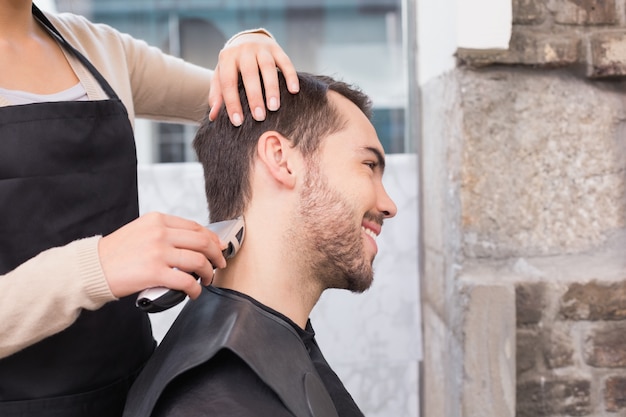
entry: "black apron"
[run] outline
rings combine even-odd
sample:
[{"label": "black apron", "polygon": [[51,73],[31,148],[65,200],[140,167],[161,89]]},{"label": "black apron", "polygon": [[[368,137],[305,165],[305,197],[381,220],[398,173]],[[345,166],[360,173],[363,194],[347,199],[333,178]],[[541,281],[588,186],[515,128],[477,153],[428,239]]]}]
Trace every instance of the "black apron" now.
[{"label": "black apron", "polygon": [[228,349],[244,361],[250,368],[278,397],[294,417],[337,417],[335,406],[314,365],[301,338],[289,323],[257,306],[249,300],[214,287],[204,288],[199,298],[188,303],[183,309],[152,357],[148,362],[131,389],[123,417],[149,417],[166,387],[179,376],[207,362],[223,349]]},{"label": "black apron", "polygon": [[[69,45],[40,11],[33,5],[33,13],[81,62],[95,77],[110,99],[99,101],[38,103],[0,108],[0,274],[6,273],[46,249],[67,244],[80,238],[108,234],[139,216],[136,177],[136,153],[133,134],[125,107],[110,86],[86,58]],[[128,389],[134,378],[154,349],[149,318],[135,307],[133,296],[108,304],[96,311],[83,311],[71,327],[0,361],[0,417],[43,417],[112,417],[121,415]]]}]

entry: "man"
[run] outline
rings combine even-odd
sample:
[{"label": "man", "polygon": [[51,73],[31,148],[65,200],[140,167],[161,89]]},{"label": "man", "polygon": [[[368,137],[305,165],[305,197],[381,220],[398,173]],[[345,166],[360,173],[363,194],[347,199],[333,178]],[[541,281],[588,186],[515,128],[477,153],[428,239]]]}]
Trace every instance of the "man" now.
[{"label": "man", "polygon": [[[383,219],[395,216],[396,208],[383,187],[384,151],[369,118],[371,107],[367,96],[345,84],[330,78],[300,73],[300,94],[285,94],[281,109],[268,115],[264,122],[255,122],[248,116],[240,128],[233,127],[222,111],[215,122],[204,122],[193,142],[205,172],[207,201],[212,222],[244,216],[246,226],[245,238],[237,255],[215,274],[213,284],[196,300],[187,305],[132,389],[125,416],[140,416],[359,416],[363,415],[324,358],[315,340],[309,315],[324,289],[337,288],[360,292],[370,287],[373,279],[372,263],[377,251],[376,237],[381,231]],[[281,90],[286,92],[285,79],[280,75]]]}]

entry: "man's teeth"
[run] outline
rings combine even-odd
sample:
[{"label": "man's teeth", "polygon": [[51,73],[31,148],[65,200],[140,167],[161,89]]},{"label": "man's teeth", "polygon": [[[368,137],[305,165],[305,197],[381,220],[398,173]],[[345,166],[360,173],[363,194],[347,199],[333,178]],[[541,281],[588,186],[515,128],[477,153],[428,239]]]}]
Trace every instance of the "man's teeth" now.
[{"label": "man's teeth", "polygon": [[366,228],[362,226],[362,230],[367,234],[373,238],[375,240],[376,240],[377,236],[371,229]]}]

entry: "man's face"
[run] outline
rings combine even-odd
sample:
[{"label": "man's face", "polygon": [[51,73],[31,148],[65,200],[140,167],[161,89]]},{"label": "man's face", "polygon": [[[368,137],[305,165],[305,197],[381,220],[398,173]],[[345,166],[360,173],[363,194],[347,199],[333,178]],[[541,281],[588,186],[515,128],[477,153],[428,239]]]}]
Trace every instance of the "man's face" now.
[{"label": "man's face", "polygon": [[375,239],[381,230],[383,219],[393,217],[398,209],[383,188],[382,179],[384,167],[384,152],[373,126],[364,114],[350,101],[337,93],[329,92],[329,97],[338,109],[345,122],[343,129],[323,139],[318,153],[309,164],[309,170],[301,193],[300,218],[305,229],[303,234],[311,252],[310,264],[316,278],[320,280],[324,288],[340,288],[362,293],[369,288],[373,280],[372,264],[378,249]]}]

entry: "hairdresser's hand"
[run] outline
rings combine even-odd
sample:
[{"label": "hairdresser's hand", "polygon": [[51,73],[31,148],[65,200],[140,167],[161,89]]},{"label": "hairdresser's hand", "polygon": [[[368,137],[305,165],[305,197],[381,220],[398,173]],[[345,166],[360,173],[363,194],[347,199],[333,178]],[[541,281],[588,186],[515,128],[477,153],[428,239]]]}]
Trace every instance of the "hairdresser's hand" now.
[{"label": "hairdresser's hand", "polygon": [[226,247],[216,234],[195,222],[178,217],[159,213],[151,213],[144,215],[100,240],[98,250],[102,268],[112,293],[118,298],[133,294],[147,288],[162,286],[183,291],[193,299],[200,295],[201,287],[191,275],[182,271],[194,272],[201,276],[204,284],[209,284],[213,276],[213,268],[222,268],[226,266],[226,261],[221,252]]},{"label": "hairdresser's hand", "polygon": [[[280,69],[285,77],[289,91],[296,94],[299,90],[299,84],[297,74],[292,62],[274,39],[263,33],[247,33],[239,36],[232,40],[219,54],[219,58],[211,84],[209,98],[210,113],[209,118],[214,120],[224,102],[232,124],[239,127],[244,119],[238,91],[238,77],[241,72],[252,114],[256,121],[265,120],[266,108],[272,111],[278,110],[280,104],[280,98],[276,68]],[[263,103],[263,97],[259,75],[260,71],[266,92],[267,103]]]}]

